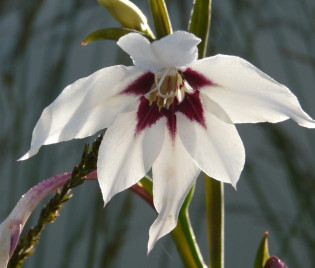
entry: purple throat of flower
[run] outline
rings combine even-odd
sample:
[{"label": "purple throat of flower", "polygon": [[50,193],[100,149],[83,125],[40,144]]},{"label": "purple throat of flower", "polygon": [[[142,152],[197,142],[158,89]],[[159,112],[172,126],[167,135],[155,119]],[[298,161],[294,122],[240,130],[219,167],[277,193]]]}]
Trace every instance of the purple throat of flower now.
[{"label": "purple throat of flower", "polygon": [[203,106],[199,95],[202,88],[206,86],[219,86],[198,72],[197,72],[188,67],[185,71],[176,70],[175,68],[167,68],[158,73],[147,72],[139,77],[124,90],[123,90],[121,94],[135,95],[140,97],[140,101],[137,113],[137,124],[135,134],[135,136],[139,134],[144,129],[154,124],[165,115],[167,122],[167,127],[172,138],[174,141],[176,134],[176,113],[179,112],[186,116],[191,121],[198,122],[202,127],[206,128]]}]

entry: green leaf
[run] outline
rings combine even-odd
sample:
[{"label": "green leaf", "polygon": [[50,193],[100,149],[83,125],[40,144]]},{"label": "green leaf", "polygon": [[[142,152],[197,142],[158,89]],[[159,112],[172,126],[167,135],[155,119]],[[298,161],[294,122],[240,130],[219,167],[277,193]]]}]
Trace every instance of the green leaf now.
[{"label": "green leaf", "polygon": [[152,16],[155,26],[156,34],[158,39],[159,39],[167,35],[172,33],[172,28],[167,9],[166,5],[164,1],[165,0],[149,0],[149,3]]},{"label": "green leaf", "polygon": [[263,268],[266,262],[269,258],[268,245],[267,236],[268,238],[268,232],[265,232],[265,233],[260,243],[256,256],[255,261],[254,268]]},{"label": "green leaf", "polygon": [[[81,42],[81,45],[86,45],[94,41],[103,40],[114,40],[116,41],[121,37],[129,33],[136,32],[134,33],[139,33],[143,35],[145,35],[144,34],[135,30],[124,28],[108,28],[104,29],[101,29],[91,33]],[[146,36],[151,42],[152,40],[149,36]]]},{"label": "green leaf", "polygon": [[204,57],[206,53],[206,49],[207,45],[210,26],[211,12],[211,0],[195,0],[189,25],[188,29],[189,31],[190,32],[194,34],[202,40],[200,44],[198,45],[199,55],[199,59]]}]

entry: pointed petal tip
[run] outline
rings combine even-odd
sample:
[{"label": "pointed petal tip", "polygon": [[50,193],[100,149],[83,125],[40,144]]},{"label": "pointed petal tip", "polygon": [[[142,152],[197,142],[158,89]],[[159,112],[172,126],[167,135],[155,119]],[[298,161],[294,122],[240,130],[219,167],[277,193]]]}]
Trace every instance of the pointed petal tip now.
[{"label": "pointed petal tip", "polygon": [[232,182],[232,187],[233,187],[236,192],[237,190],[237,184],[236,186],[237,182],[233,183]]},{"label": "pointed petal tip", "polygon": [[80,45],[85,46],[89,43],[86,43],[88,42],[82,41],[81,40]]},{"label": "pointed petal tip", "polygon": [[18,162],[23,161],[28,159],[32,156],[29,155],[29,153],[24,154],[22,157],[21,157],[18,159],[14,161]]},{"label": "pointed petal tip", "polygon": [[300,122],[297,121],[297,124],[303,127],[312,129],[315,128],[315,119],[314,121],[311,117],[310,119],[306,118],[306,119]]},{"label": "pointed petal tip", "polygon": [[147,253],[147,257],[149,257],[149,255],[151,252],[154,246],[156,241],[152,242],[150,238],[149,239]]},{"label": "pointed petal tip", "polygon": [[23,156],[16,160],[17,161],[23,161],[28,159],[37,154],[39,150],[39,147],[38,149],[33,147],[33,148],[31,147]]},{"label": "pointed petal tip", "polygon": [[152,231],[152,226],[155,224],[153,223],[154,224],[150,227],[149,234],[149,239],[147,249],[147,256],[149,256],[149,255],[153,249],[157,241],[160,237],[159,233],[153,232]]},{"label": "pointed petal tip", "polygon": [[104,208],[106,207],[113,196],[108,194],[108,193],[105,194],[102,190],[102,186],[101,188],[102,196],[104,204],[103,207]]},{"label": "pointed petal tip", "polygon": [[235,184],[232,184],[232,185],[236,192],[238,190],[237,187],[236,182]]},{"label": "pointed petal tip", "polygon": [[105,208],[106,207],[113,196],[112,195],[108,196],[110,195],[104,195],[104,193],[102,193],[104,203],[103,208]]}]

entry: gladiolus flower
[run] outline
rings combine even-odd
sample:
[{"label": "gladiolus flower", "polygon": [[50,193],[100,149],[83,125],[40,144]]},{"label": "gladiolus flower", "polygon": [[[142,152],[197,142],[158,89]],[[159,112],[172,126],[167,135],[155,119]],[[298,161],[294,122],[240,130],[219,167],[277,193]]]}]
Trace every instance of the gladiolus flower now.
[{"label": "gladiolus flower", "polygon": [[102,69],[85,78],[79,80],[65,88],[57,99],[44,110],[33,132],[31,148],[20,160],[26,159],[36,154],[41,146],[89,136],[102,129],[108,128],[100,147],[97,166],[99,182],[105,204],[116,194],[135,184],[152,168],[153,178],[154,205],[159,215],[151,227],[148,248],[148,252],[152,249],[157,240],[171,231],[176,225],[179,212],[184,200],[200,171],[217,180],[231,184],[235,187],[245,162],[245,150],[234,123],[280,122],[292,117],[302,127],[315,128],[315,122],[302,109],[296,97],[284,86],[278,83],[249,63],[239,57],[220,55],[197,60],[198,54],[197,45],[201,40],[192,34],[182,31],[178,31],[157,41],[151,43],[142,35],[135,33],[128,34],[119,39],[117,44],[132,57],[134,66],[129,67],[118,65]]}]

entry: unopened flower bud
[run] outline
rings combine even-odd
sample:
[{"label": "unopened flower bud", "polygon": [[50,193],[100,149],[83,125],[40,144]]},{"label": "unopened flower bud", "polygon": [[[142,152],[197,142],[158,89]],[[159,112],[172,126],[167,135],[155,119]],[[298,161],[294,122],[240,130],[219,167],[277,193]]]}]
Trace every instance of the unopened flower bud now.
[{"label": "unopened flower bud", "polygon": [[99,3],[106,8],[117,21],[124,27],[131,29],[137,30],[148,34],[153,37],[153,34],[148,25],[146,16],[142,12],[135,4],[130,1],[126,0],[98,0]]},{"label": "unopened flower bud", "polygon": [[0,225],[0,268],[6,268],[9,260],[11,257],[17,245],[20,235],[25,224],[30,215],[37,206],[42,199],[55,190],[60,187],[71,177],[71,173],[63,173],[65,174],[58,175],[46,180],[41,182],[37,185],[29,190],[20,200],[10,214]]},{"label": "unopened flower bud", "polygon": [[266,262],[264,268],[287,268],[286,264],[277,257],[275,256],[271,256]]}]

